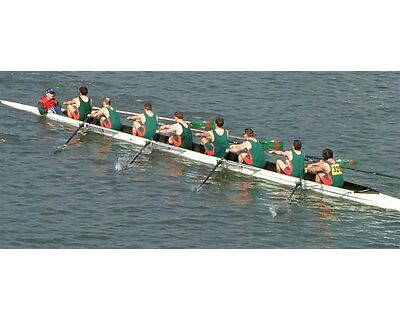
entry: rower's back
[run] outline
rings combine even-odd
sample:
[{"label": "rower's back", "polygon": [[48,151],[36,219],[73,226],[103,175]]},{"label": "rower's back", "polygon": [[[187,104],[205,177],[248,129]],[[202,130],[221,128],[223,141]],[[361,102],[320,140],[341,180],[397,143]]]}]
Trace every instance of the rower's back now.
[{"label": "rower's back", "polygon": [[[180,147],[182,148],[191,150],[193,145],[193,137],[192,132],[190,128],[187,124],[186,122],[182,121],[178,123],[182,126],[182,134],[180,135],[181,137],[181,143]],[[177,137],[178,139],[180,138],[178,137]]]},{"label": "rower's back", "polygon": [[184,117],[182,112],[177,110],[174,114],[175,119],[177,123],[175,124],[181,126],[181,133],[175,132],[172,137],[172,141],[175,146],[190,150],[192,150],[193,144],[193,138],[191,129],[188,125],[184,120]]},{"label": "rower's back", "polygon": [[343,173],[339,163],[335,162],[337,161],[333,158],[333,152],[332,150],[327,148],[323,150],[322,154],[324,161],[324,163],[327,168],[329,167],[329,172],[327,173],[322,177],[321,178],[321,182],[324,184],[341,188],[343,187],[344,183]]},{"label": "rower's back", "polygon": [[92,100],[88,95],[88,91],[87,87],[81,87],[79,88],[80,96],[78,97],[79,101],[79,108],[80,120],[82,121],[86,119],[88,115],[92,112]]},{"label": "rower's back", "polygon": [[251,145],[251,149],[246,151],[252,160],[252,164],[251,165],[258,168],[264,168],[266,164],[266,159],[265,152],[260,142],[254,138],[253,139],[249,139],[248,141]]},{"label": "rower's back", "polygon": [[150,139],[154,139],[157,133],[158,127],[157,115],[152,111],[152,105],[149,103],[145,103],[145,108],[143,113],[145,120],[141,127],[139,128],[138,129],[138,135],[145,138]]},{"label": "rower's back", "polygon": [[212,130],[213,138],[214,138],[212,142],[208,142],[204,145],[206,154],[214,156],[220,158],[224,158],[226,154],[226,150],[229,146],[228,136],[228,132],[227,130],[223,128],[224,123],[224,119],[221,117],[217,117],[215,121],[215,129]]},{"label": "rower's back", "polygon": [[118,112],[113,108],[111,104],[111,100],[108,96],[103,99],[103,109],[105,109],[105,112],[103,116],[101,116],[100,121],[101,126],[110,129],[120,131],[122,131],[122,126],[120,118]]}]

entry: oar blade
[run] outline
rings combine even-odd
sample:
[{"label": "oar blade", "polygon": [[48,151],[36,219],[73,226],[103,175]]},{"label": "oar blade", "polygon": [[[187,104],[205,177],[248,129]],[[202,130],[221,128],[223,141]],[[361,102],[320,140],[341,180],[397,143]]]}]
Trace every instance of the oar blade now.
[{"label": "oar blade", "polygon": [[259,141],[263,148],[267,150],[283,150],[284,146],[284,145],[283,141],[279,140],[261,140]]},{"label": "oar blade", "polygon": [[54,150],[54,154],[56,154],[60,153],[65,150],[65,148],[68,146],[65,144],[62,146],[56,146],[58,147]]},{"label": "oar blade", "polygon": [[209,120],[204,120],[206,121],[200,120],[202,121],[191,121],[191,127],[195,129],[199,129],[208,131],[209,130],[213,130],[215,127],[215,123]]}]

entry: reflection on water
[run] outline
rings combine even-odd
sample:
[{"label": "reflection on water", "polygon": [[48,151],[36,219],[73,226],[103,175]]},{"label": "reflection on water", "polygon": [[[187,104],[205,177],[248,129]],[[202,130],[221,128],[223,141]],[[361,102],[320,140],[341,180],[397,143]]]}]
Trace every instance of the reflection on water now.
[{"label": "reflection on water", "polygon": [[338,221],[340,220],[338,215],[337,215],[333,209],[333,205],[331,203],[324,201],[320,201],[319,205],[319,209],[318,213],[321,220],[330,221]]}]

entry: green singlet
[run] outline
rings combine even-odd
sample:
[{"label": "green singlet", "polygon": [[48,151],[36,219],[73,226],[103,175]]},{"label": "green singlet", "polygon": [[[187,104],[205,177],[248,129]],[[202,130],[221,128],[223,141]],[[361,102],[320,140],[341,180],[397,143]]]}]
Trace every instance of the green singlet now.
[{"label": "green singlet", "polygon": [[330,174],[333,180],[332,186],[339,187],[339,188],[343,187],[344,183],[344,180],[342,170],[338,162],[333,164],[328,161],[324,161],[330,166]]},{"label": "green singlet", "polygon": [[85,102],[79,97],[80,104],[79,107],[79,116],[80,116],[79,120],[84,121],[87,117],[92,111],[92,101],[91,97],[87,102]]},{"label": "green singlet", "polygon": [[[187,128],[180,123],[180,124],[182,127],[183,131],[181,137],[180,135],[181,140],[181,144],[178,147],[191,150],[193,143],[193,138],[191,129],[189,127]],[[179,135],[174,134],[173,138],[174,138],[175,141],[178,141],[179,137]]]},{"label": "green singlet", "polygon": [[109,117],[112,125],[111,128],[111,129],[119,131],[123,130],[122,129],[122,127],[119,115],[116,110],[111,107],[109,108],[108,109],[109,113]]},{"label": "green singlet", "polygon": [[152,139],[156,136],[156,132],[158,128],[158,124],[156,115],[150,116],[145,112],[144,111],[145,121],[145,133],[143,137],[148,139]]},{"label": "green singlet", "polygon": [[250,151],[250,152],[252,156],[252,165],[251,163],[247,163],[255,167],[262,168],[264,168],[266,163],[266,159],[265,152],[260,143],[261,142],[251,140],[247,140],[251,143],[252,147]]},{"label": "green singlet", "polygon": [[224,128],[224,132],[222,136],[218,135],[215,129],[212,131],[214,136],[214,141],[213,143],[209,142],[207,142],[204,146],[206,150],[206,154],[220,158],[224,157],[226,152],[225,152],[228,147],[229,147],[227,131]]},{"label": "green singlet", "polygon": [[302,177],[304,169],[304,165],[305,161],[304,157],[305,157],[303,152],[299,155],[293,150],[291,150],[293,158],[292,162],[293,170],[291,176],[298,177]]}]

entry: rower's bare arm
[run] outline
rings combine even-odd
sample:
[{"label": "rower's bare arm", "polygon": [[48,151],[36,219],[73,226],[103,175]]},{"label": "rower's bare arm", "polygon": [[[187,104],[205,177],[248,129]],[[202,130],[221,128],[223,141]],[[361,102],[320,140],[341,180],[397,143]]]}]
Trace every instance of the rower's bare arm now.
[{"label": "rower's bare arm", "polygon": [[160,127],[159,132],[163,134],[174,133],[175,131],[174,125],[163,125],[161,126]]},{"label": "rower's bare arm", "polygon": [[64,105],[77,105],[78,103],[78,98],[73,98],[73,99],[66,101],[63,102]]},{"label": "rower's bare arm", "polygon": [[212,138],[211,134],[209,133],[212,131],[210,131],[206,132],[196,133],[196,136],[201,137],[208,138]]},{"label": "rower's bare arm", "polygon": [[137,121],[141,118],[137,115],[135,115],[127,117],[127,120]]},{"label": "rower's bare arm", "polygon": [[321,161],[318,162],[309,164],[306,168],[308,172],[316,173],[320,172],[324,172],[324,163]]},{"label": "rower's bare arm", "polygon": [[249,147],[248,144],[250,144],[246,141],[240,144],[235,145],[231,145],[229,148],[229,151],[236,153],[242,152],[243,151]]},{"label": "rower's bare arm", "polygon": [[102,108],[97,111],[92,111],[91,114],[92,117],[99,117],[99,116],[104,114],[104,108]]}]

